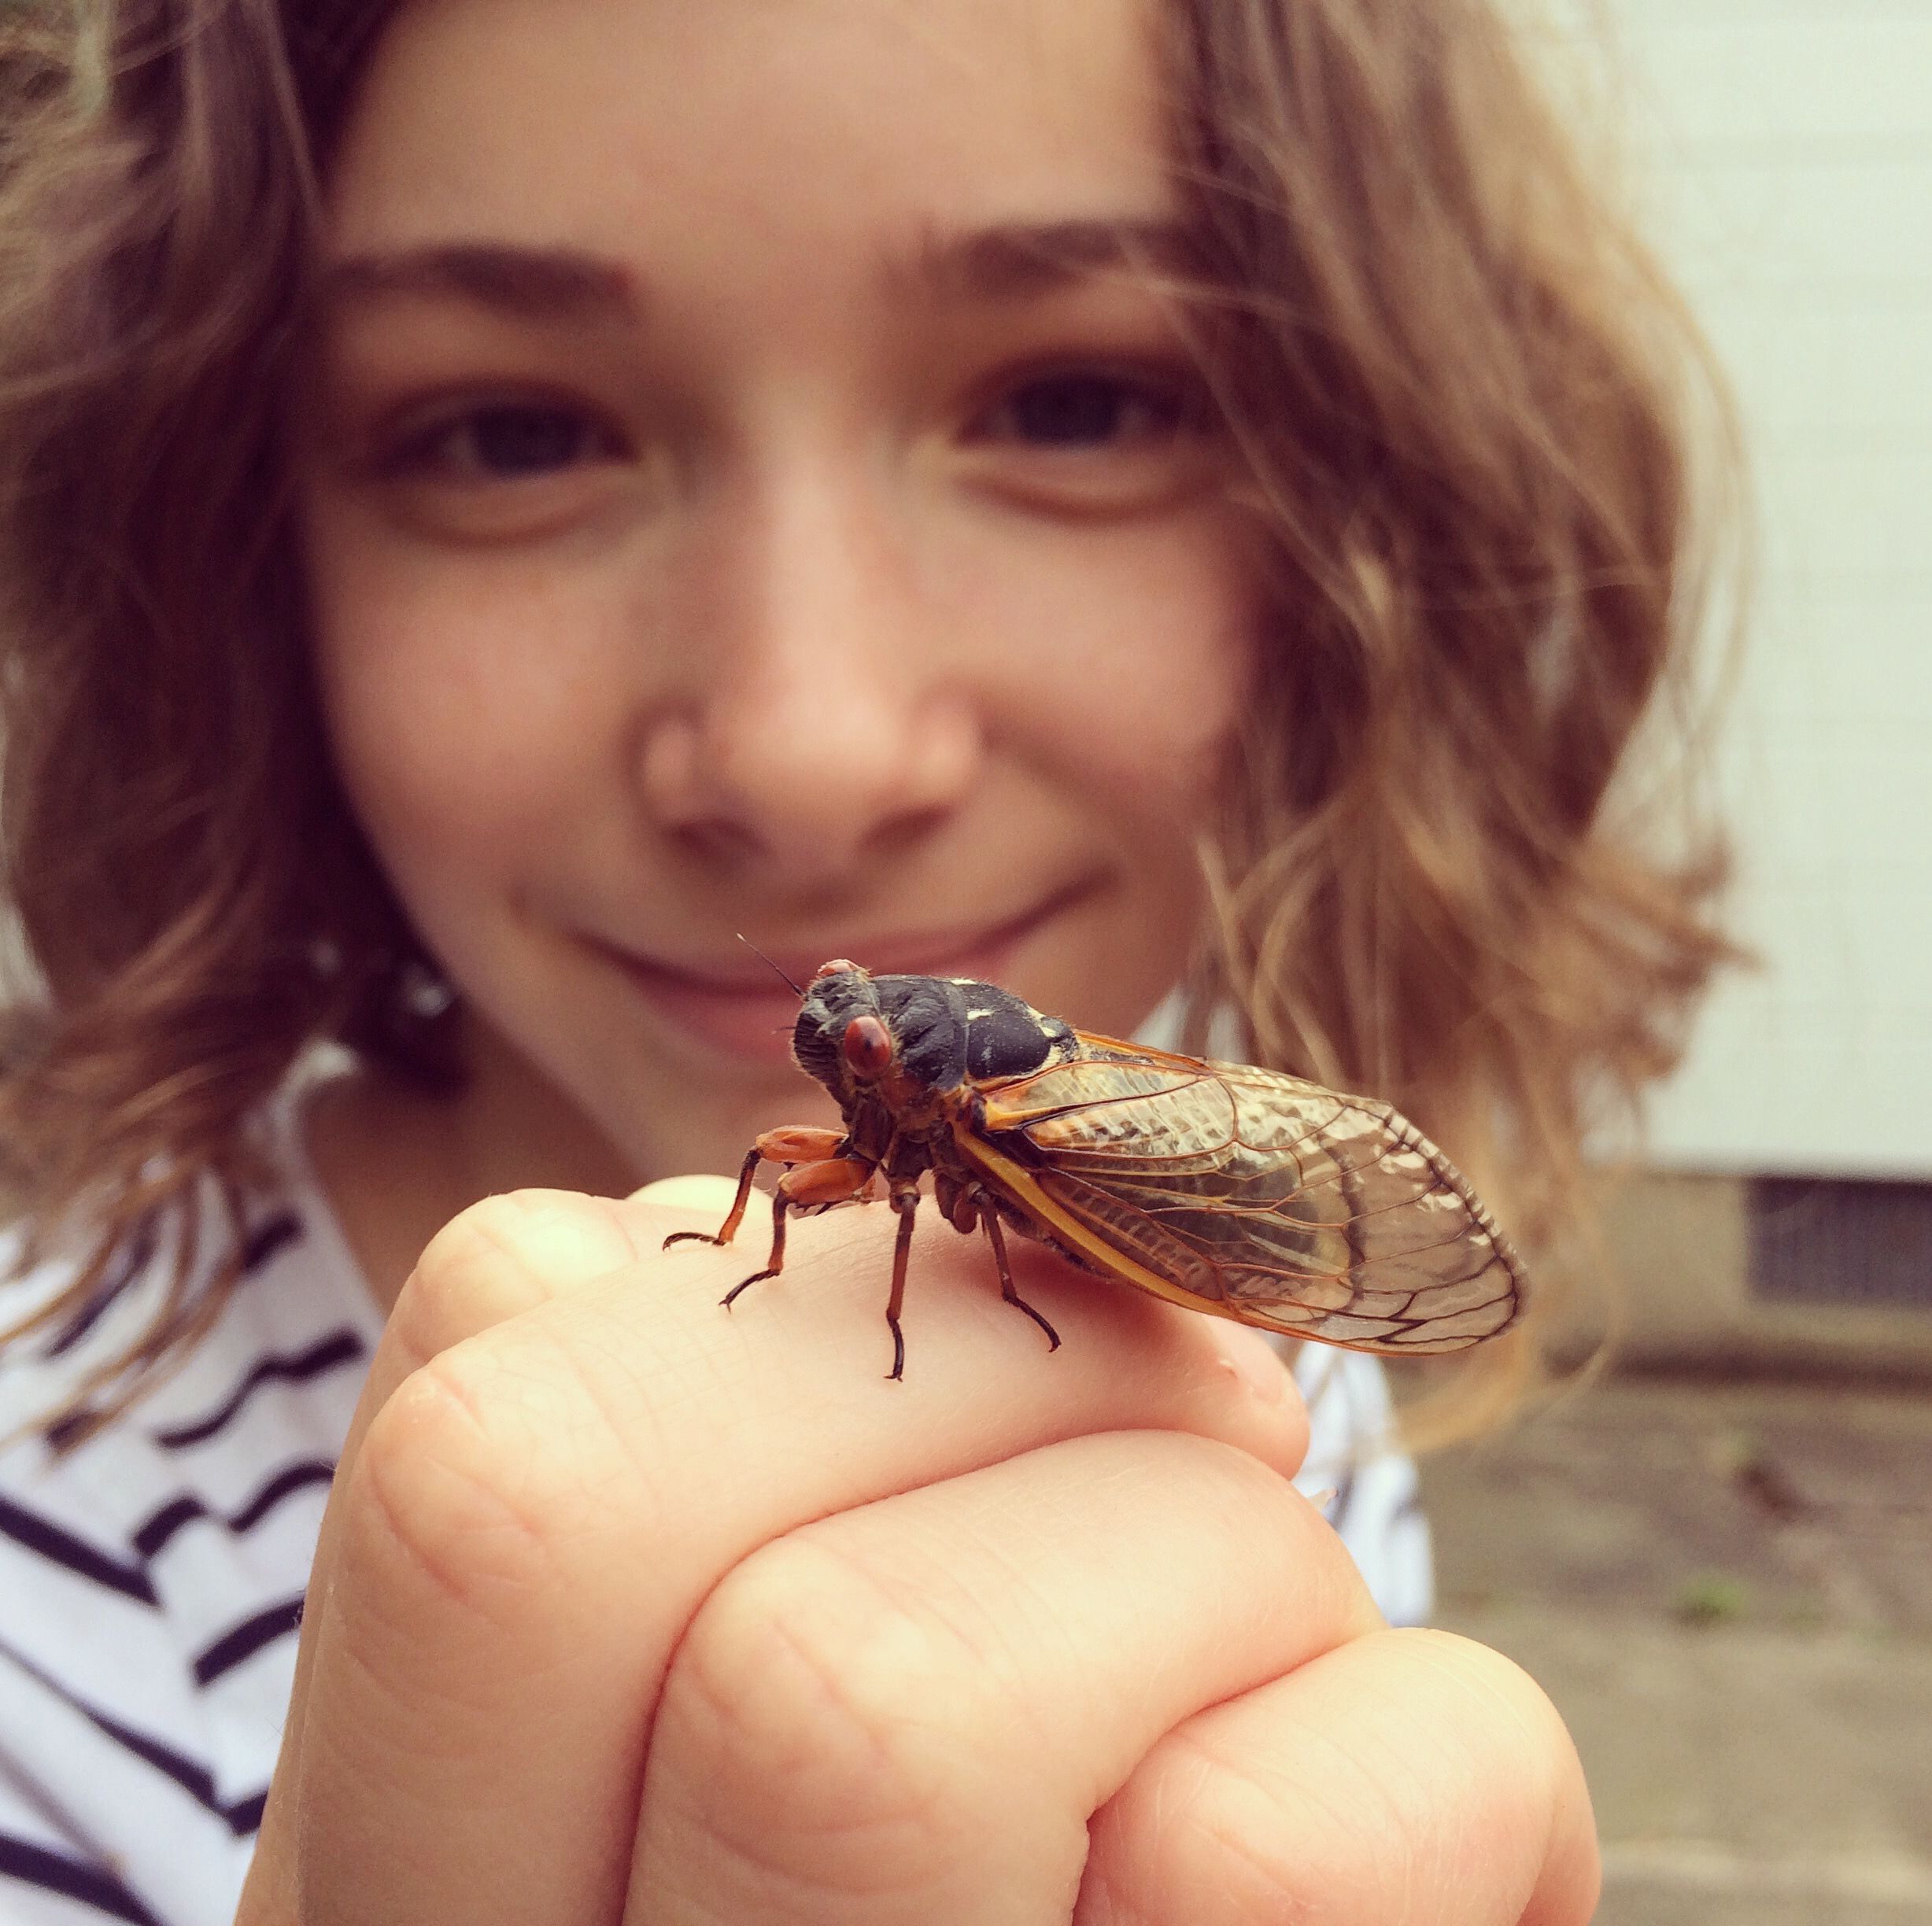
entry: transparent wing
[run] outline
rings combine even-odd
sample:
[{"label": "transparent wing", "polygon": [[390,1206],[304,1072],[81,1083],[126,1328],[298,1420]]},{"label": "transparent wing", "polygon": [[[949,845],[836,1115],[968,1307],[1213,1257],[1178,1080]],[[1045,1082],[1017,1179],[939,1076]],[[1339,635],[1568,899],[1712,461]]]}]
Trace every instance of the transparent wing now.
[{"label": "transparent wing", "polygon": [[1520,1260],[1489,1213],[1443,1152],[1388,1105],[1254,1067],[1202,1062],[1084,1037],[1095,1054],[991,1087],[979,1131],[959,1134],[960,1153],[1027,1207],[1045,1232],[1105,1271],[1194,1308],[1301,1338],[1388,1355],[1458,1350],[1504,1330],[1517,1315],[1524,1282]]}]

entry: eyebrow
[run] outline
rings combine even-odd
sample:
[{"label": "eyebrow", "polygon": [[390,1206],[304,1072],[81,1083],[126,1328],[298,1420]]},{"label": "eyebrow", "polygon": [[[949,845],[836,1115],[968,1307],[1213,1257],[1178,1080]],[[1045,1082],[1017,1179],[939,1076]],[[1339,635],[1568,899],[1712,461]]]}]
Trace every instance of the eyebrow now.
[{"label": "eyebrow", "polygon": [[622,267],[604,257],[574,249],[459,242],[368,253],[342,257],[323,268],[315,292],[315,304],[323,311],[397,299],[458,300],[523,319],[611,319],[634,312],[638,304],[632,278]]},{"label": "eyebrow", "polygon": [[1028,299],[1083,280],[1135,272],[1191,278],[1201,272],[1201,249],[1188,227],[1180,221],[1160,219],[1084,219],[1038,223],[1007,223],[957,231],[929,228],[906,258],[888,264],[888,278],[936,296],[998,301]]},{"label": "eyebrow", "polygon": [[[610,258],[574,248],[456,242],[351,254],[323,267],[314,292],[315,304],[323,312],[400,299],[457,300],[526,320],[607,321],[637,315],[645,292],[632,273]],[[1005,303],[1036,297],[1078,282],[1134,271],[1189,276],[1199,272],[1199,248],[1182,222],[1154,219],[1084,219],[1033,223],[1011,223],[966,230],[925,229],[910,249],[883,264],[887,284],[934,297]]]}]

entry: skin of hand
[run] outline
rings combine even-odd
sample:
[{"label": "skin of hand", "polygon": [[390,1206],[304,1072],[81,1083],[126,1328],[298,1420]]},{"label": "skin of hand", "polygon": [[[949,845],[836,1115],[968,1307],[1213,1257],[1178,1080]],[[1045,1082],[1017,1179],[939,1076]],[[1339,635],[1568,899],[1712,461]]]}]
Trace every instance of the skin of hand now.
[{"label": "skin of hand", "polygon": [[718,1308],[763,1249],[660,1248],[669,1231],[716,1226],[718,1208],[528,1190],[466,1210],[426,1250],[389,1322],[341,1461],[308,1596],[294,1695],[240,1926],[383,1926],[383,1922],[975,1922],[1204,1926],[1280,1920],[1579,1926],[1594,1911],[1599,1874],[1589,1802],[1571,1741],[1542,1692],[1509,1662],[1464,1640],[1383,1626],[1339,1540],[1288,1481],[1306,1445],[1306,1417],[1286,1371],[1256,1334],[1081,1277],[1041,1250],[1015,1248],[1020,1287],[1064,1334],[1058,1354],[997,1297],[973,1242],[926,1232],[916,1244],[906,1383],[884,1380],[892,1214],[855,1208],[798,1227],[783,1275]]}]

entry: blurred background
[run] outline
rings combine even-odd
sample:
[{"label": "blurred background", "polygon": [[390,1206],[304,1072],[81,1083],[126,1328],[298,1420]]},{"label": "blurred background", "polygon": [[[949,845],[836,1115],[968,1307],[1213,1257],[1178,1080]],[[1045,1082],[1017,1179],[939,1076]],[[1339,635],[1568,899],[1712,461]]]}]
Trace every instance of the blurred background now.
[{"label": "blurred background", "polygon": [[1647,1168],[1616,1205],[1611,1243],[1627,1323],[1611,1372],[1501,1437],[1431,1458],[1423,1481],[1439,1552],[1439,1622],[1503,1649],[1540,1679],[1576,1733],[1596,1798],[1608,1876],[1601,1926],[1897,1926],[1932,1920],[1932,0],[1578,0],[1548,51],[1608,87],[1631,127],[1637,198],[1732,376],[1748,437],[1760,544],[1744,660],[1724,713],[1718,770],[1741,861],[1733,924],[1763,967],[1728,978],[1701,1018],[1688,1061],[1653,1111]]}]

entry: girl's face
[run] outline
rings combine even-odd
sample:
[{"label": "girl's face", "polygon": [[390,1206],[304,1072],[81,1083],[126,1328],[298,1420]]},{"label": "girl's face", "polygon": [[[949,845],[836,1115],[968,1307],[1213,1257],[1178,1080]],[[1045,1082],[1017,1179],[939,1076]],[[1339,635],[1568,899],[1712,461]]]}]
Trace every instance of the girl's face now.
[{"label": "girl's face", "polygon": [[1157,260],[1179,247],[1149,21],[1132,0],[410,0],[378,49],[334,169],[322,328],[306,400],[300,479],[322,683],[345,788],[405,904],[473,1013],[480,1084],[535,1075],[638,1176],[733,1164],[754,1129],[818,1115],[819,1100],[785,1054],[796,1001],[737,932],[800,979],[834,955],[885,971],[987,976],[1088,1028],[1129,1031],[1176,981],[1198,923],[1194,834],[1249,672],[1258,598],[1224,456],[1168,307],[1119,260],[1123,230]]}]

